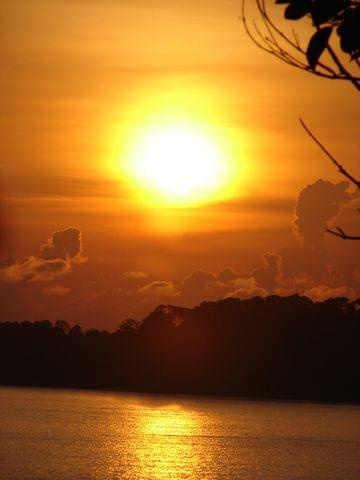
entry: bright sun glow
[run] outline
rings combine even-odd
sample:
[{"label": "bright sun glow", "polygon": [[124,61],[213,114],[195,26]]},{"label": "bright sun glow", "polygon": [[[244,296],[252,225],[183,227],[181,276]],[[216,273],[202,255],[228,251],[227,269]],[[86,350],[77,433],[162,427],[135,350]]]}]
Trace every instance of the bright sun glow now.
[{"label": "bright sun glow", "polygon": [[194,126],[175,125],[148,128],[136,138],[132,149],[130,161],[128,166],[129,174],[137,184],[151,194],[152,198],[161,203],[180,205],[194,205],[208,201],[217,197],[220,191],[225,188],[229,175],[229,167],[224,154],[215,140]]}]

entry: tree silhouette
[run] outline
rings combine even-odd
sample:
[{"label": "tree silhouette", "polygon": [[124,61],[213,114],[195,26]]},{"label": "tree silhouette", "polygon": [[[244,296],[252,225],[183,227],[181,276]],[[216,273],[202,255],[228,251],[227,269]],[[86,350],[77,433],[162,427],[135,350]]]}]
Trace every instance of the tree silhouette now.
[{"label": "tree silhouette", "polygon": [[[315,31],[307,42],[306,48],[302,46],[298,33],[293,28],[291,36],[287,33],[274,22],[269,14],[266,0],[254,0],[261,23],[262,29],[255,20],[249,21],[246,12],[247,0],[242,0],[242,19],[245,30],[249,37],[258,47],[289,65],[321,77],[336,80],[346,80],[358,91],[360,91],[360,78],[358,74],[360,66],[360,0],[276,0],[275,4],[285,5],[284,17],[288,20],[298,21],[308,16]],[[300,123],[306,132],[328,157],[337,168],[340,173],[360,190],[360,183],[329,151],[318,139],[301,118]],[[334,229],[327,229],[328,232],[345,240],[360,240],[360,236],[347,234],[339,226]]]},{"label": "tree silhouette", "polygon": [[244,300],[229,298],[215,302],[205,302],[194,308],[160,305],[141,322],[126,321],[124,326],[111,333],[93,329],[85,331],[76,326],[71,327],[63,322],[52,325],[49,321],[31,322],[0,322],[0,385],[25,385],[55,387],[200,394],[355,402],[360,402],[360,391],[358,385],[360,321],[360,300],[351,301],[340,296],[319,303],[298,295],[283,297],[273,295],[265,298],[260,297]]}]

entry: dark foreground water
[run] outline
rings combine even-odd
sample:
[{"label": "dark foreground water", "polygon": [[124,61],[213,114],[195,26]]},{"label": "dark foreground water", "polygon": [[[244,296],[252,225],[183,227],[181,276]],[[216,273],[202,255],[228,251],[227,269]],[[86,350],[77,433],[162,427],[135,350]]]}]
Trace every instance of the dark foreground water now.
[{"label": "dark foreground water", "polygon": [[18,480],[137,479],[177,479],[302,480],[360,480],[360,407],[302,404],[270,403],[209,399],[175,396],[165,396],[77,391],[11,388],[0,388],[0,478]]}]

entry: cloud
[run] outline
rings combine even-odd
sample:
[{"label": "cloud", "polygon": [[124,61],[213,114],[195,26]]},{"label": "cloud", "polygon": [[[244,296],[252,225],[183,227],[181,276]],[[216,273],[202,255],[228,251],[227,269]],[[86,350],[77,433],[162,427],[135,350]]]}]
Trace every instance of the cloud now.
[{"label": "cloud", "polygon": [[0,270],[3,269],[7,268],[15,264],[16,264],[16,260],[12,257],[5,257],[0,259]]},{"label": "cloud", "polygon": [[148,277],[148,274],[142,271],[127,271],[122,274],[122,279],[126,279],[133,280],[143,279]]},{"label": "cloud", "polygon": [[321,246],[326,228],[330,220],[340,211],[341,207],[352,199],[352,195],[348,191],[349,185],[346,181],[335,184],[320,179],[316,182],[306,187],[300,192],[295,210],[295,216],[293,224],[299,237],[303,242],[304,246],[309,246],[315,248]]},{"label": "cloud", "polygon": [[53,285],[55,286],[44,287],[41,291],[43,294],[51,296],[62,296],[68,293],[69,293],[70,289],[66,287],[59,285]]},{"label": "cloud", "polygon": [[250,274],[242,275],[236,272],[230,267],[226,267],[218,273],[215,273],[202,270],[197,270],[185,277],[179,288],[181,292],[180,299],[187,304],[198,304],[205,300],[209,301],[213,300],[217,300],[233,296],[244,298],[250,298],[256,296],[264,296],[268,294],[267,290],[258,285],[256,279]]},{"label": "cloud", "polygon": [[229,293],[226,297],[238,297],[243,299],[250,298],[257,296],[265,296],[270,293],[266,290],[258,286],[255,277],[249,277],[247,278],[239,278],[234,281],[234,284],[237,288]]},{"label": "cloud", "polygon": [[198,302],[200,298],[203,300],[210,300],[211,298],[208,286],[211,282],[215,282],[217,278],[215,274],[201,269],[197,269],[188,275],[184,277],[183,281],[179,287],[184,302],[188,304],[194,304]]},{"label": "cloud", "polygon": [[335,229],[338,225],[347,233],[355,235],[360,235],[360,219],[359,215],[360,207],[360,190],[357,190],[350,201],[341,208],[337,215],[333,217],[329,224],[330,228]]},{"label": "cloud", "polygon": [[[336,223],[351,231],[358,222],[355,207],[359,197],[357,192],[352,193],[348,191],[349,185],[346,181],[335,184],[328,181],[320,180],[306,187],[300,192],[295,209],[295,216],[293,224],[298,244],[284,248],[278,252],[281,259],[281,274],[279,287],[302,293],[316,285],[354,285],[354,270],[356,266],[356,245],[346,245],[337,239],[326,233],[326,228]],[[302,282],[298,282],[301,277]]]},{"label": "cloud", "polygon": [[274,289],[281,281],[282,274],[281,267],[281,258],[279,254],[275,253],[268,252],[263,255],[263,266],[260,266],[251,271],[251,275],[255,280],[260,287],[270,291]]},{"label": "cloud", "polygon": [[150,297],[173,298],[179,296],[180,292],[174,285],[171,281],[155,281],[146,285],[138,290],[136,293]]},{"label": "cloud", "polygon": [[357,298],[357,294],[353,288],[348,286],[330,287],[326,285],[318,285],[304,292],[304,295],[307,296],[315,301],[323,301],[329,298],[340,297],[345,297],[349,299],[353,299],[353,300]]},{"label": "cloud", "polygon": [[239,277],[239,274],[236,272],[230,267],[226,267],[220,271],[217,275],[217,279],[223,282],[227,282],[233,280],[234,280]]},{"label": "cloud", "polygon": [[259,287],[254,287],[256,288],[250,289],[242,288],[230,293],[227,297],[237,297],[243,299],[247,299],[259,296],[261,297],[265,297],[269,295],[269,292]]},{"label": "cloud", "polygon": [[70,262],[62,259],[44,260],[38,257],[31,256],[19,262],[16,262],[3,268],[0,268],[0,281],[12,283],[23,282],[47,282],[51,281],[58,276],[66,274],[72,269]]},{"label": "cloud", "polygon": [[187,306],[199,304],[203,301],[219,300],[231,296],[239,296],[243,298],[260,295],[262,296],[267,294],[266,290],[258,286],[254,277],[246,276],[242,276],[229,267],[225,267],[218,274],[200,269],[196,270],[185,276],[181,282],[174,285],[173,281],[155,281],[142,287],[135,292],[131,292],[132,295],[140,295],[140,302],[142,297],[153,298],[174,298],[178,304],[187,305]]},{"label": "cloud", "polygon": [[201,269],[199,269],[194,271],[189,275],[185,277],[182,283],[182,291],[191,290],[199,287],[201,288],[208,283],[217,279],[215,274]]},{"label": "cloud", "polygon": [[87,258],[83,255],[81,237],[81,233],[79,229],[68,228],[68,229],[56,231],[51,235],[46,244],[41,246],[39,256],[30,256],[20,261],[17,261],[10,257],[0,261],[0,281],[8,283],[14,283],[25,282],[29,283],[44,282],[49,282],[53,280],[57,277],[69,273],[72,269],[74,263],[83,263]]},{"label": "cloud", "polygon": [[[284,296],[298,293],[320,300],[339,295],[354,299],[359,292],[360,267],[358,259],[358,242],[346,243],[329,235],[324,236],[325,227],[333,222],[350,231],[355,231],[359,220],[356,208],[359,198],[346,192],[346,183],[335,185],[321,180],[307,187],[300,192],[296,207],[295,229],[296,237],[293,245],[278,251],[266,252],[260,259],[259,265],[241,270],[238,261],[236,269],[230,264],[216,272],[198,268],[179,279],[153,277],[145,271],[138,270],[138,266],[120,273],[111,265],[111,270],[107,271],[98,268],[99,264],[89,265],[87,272],[93,272],[84,284],[68,279],[70,289],[60,284],[62,277],[74,270],[75,266],[85,260],[80,229],[68,228],[54,232],[40,249],[40,253],[18,261],[11,257],[0,260],[0,281],[7,282],[0,285],[0,300],[3,316],[12,320],[48,318],[55,319],[62,318],[66,320],[104,328],[114,328],[124,317],[141,318],[161,303],[188,306],[198,305],[203,301],[214,301],[229,297],[249,298],[274,294]],[[224,253],[219,249],[219,258]],[[319,213],[319,222],[315,219]]]},{"label": "cloud", "polygon": [[63,259],[65,260],[69,258],[73,260],[75,259],[80,260],[84,257],[82,247],[81,230],[74,228],[69,228],[53,232],[45,244],[41,246],[38,257],[45,260]]},{"label": "cloud", "polygon": [[258,287],[253,277],[239,275],[229,267],[225,267],[218,274],[203,270],[196,270],[184,277],[180,283],[175,285],[170,281],[155,281],[140,288],[134,292],[128,292],[132,295],[140,295],[140,301],[143,301],[146,296],[148,300],[158,298],[176,298],[176,303],[184,305],[195,305],[205,301],[217,300],[225,298],[231,295],[247,298],[258,295],[264,295],[267,293],[265,289]]},{"label": "cloud", "polygon": [[295,276],[299,274],[306,274],[318,280],[325,275],[329,259],[326,251],[323,246],[317,249],[312,248],[308,246],[295,245],[295,246],[282,249],[278,253],[281,258],[281,266],[282,272],[285,277],[291,276]]}]

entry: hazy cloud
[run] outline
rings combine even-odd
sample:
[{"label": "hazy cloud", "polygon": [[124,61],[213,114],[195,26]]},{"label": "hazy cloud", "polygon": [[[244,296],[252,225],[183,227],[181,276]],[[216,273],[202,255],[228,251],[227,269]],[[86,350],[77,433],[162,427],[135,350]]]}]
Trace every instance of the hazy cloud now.
[{"label": "hazy cloud", "polygon": [[128,279],[133,280],[143,279],[149,276],[148,275],[148,274],[142,271],[139,271],[135,270],[133,271],[128,271],[123,273],[122,276],[123,279]]},{"label": "hazy cloud", "polygon": [[51,296],[62,296],[68,293],[69,293],[70,289],[66,287],[59,285],[56,285],[52,286],[44,287],[41,291],[41,293]]}]

